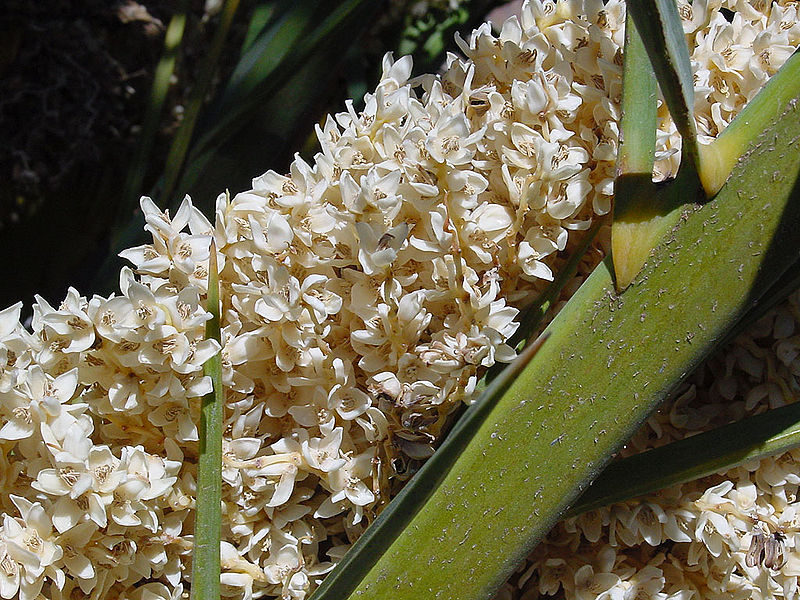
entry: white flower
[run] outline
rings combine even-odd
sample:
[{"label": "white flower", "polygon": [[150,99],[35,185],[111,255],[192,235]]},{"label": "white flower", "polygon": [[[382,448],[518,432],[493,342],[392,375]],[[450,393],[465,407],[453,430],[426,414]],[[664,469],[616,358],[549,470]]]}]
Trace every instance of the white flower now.
[{"label": "white flower", "polygon": [[345,465],[347,461],[340,456],[340,447],[342,442],[343,430],[341,427],[337,427],[323,439],[313,438],[302,442],[302,449],[303,455],[310,467],[328,473],[332,472]]},{"label": "white flower", "polygon": [[433,160],[439,163],[445,163],[451,166],[460,166],[471,160],[474,155],[475,150],[474,146],[484,133],[482,129],[472,132],[468,121],[457,105],[451,104],[446,110],[445,114],[439,118],[437,124],[427,137],[425,147]]},{"label": "white flower", "polygon": [[41,424],[47,424],[57,431],[56,437],[62,440],[68,428],[76,421],[72,413],[81,413],[86,407],[80,404],[66,405],[74,396],[78,381],[77,370],[73,369],[52,379],[39,366],[32,366],[28,372],[27,379],[19,388],[0,395],[3,411],[6,412],[5,422],[0,430],[0,439],[11,440],[18,440],[30,437]]},{"label": "white flower", "polygon": [[604,600],[607,598],[622,598],[621,590],[614,589],[621,582],[619,577],[611,573],[595,573],[593,568],[589,565],[584,565],[577,570],[574,575],[575,597],[581,600]]},{"label": "white flower", "polygon": [[67,296],[58,310],[54,310],[43,298],[37,296],[36,313],[35,317],[44,326],[51,344],[58,340],[59,348],[65,352],[79,352],[87,349],[93,344],[95,337],[94,327],[86,311],[85,301],[80,299],[77,291],[73,288],[69,288]]},{"label": "white flower", "polygon": [[29,366],[32,359],[32,353],[38,344],[36,340],[19,322],[21,313],[22,303],[20,302],[0,312],[0,393],[8,392],[11,388],[19,383],[19,378],[24,378],[24,370]]},{"label": "white flower", "polygon": [[397,225],[378,235],[370,224],[356,221],[355,225],[358,235],[359,242],[358,259],[360,264],[366,274],[371,275],[382,272],[394,262],[400,249],[406,240],[409,230],[408,224],[404,223]]},{"label": "white flower", "polygon": [[[14,518],[4,514],[2,528],[0,532],[0,542],[4,543],[7,556],[3,564],[12,574],[13,579],[6,579],[3,586],[12,591],[14,579],[19,583],[19,599],[32,600],[37,596],[43,584],[45,576],[54,581],[63,581],[64,573],[55,567],[55,563],[61,559],[64,550],[52,540],[52,526],[43,506],[38,502],[32,502],[19,496],[11,495],[10,498],[19,511],[21,518]],[[16,562],[16,568],[10,561]]]},{"label": "white flower", "polygon": [[199,439],[197,426],[191,414],[188,406],[183,403],[166,402],[160,405],[154,410],[148,413],[148,419],[155,427],[163,428],[164,432],[170,435],[179,441],[185,442],[196,441]]},{"label": "white flower", "polygon": [[0,598],[9,599],[16,596],[21,583],[21,565],[9,554],[7,546],[4,541],[0,540]]},{"label": "white flower", "polygon": [[268,582],[275,584],[282,584],[287,583],[292,574],[301,568],[303,559],[296,545],[292,544],[285,544],[274,557],[274,562],[270,562],[265,568],[265,572]]},{"label": "white flower", "polygon": [[85,549],[97,529],[97,525],[90,522],[77,524],[57,537],[57,542],[63,551],[62,561],[67,572],[78,579],[89,580],[95,577],[96,572],[92,563],[85,553]]},{"label": "white flower", "polygon": [[171,590],[167,586],[162,583],[152,582],[137,587],[127,594],[128,600],[178,600],[184,597],[183,586],[179,584]]}]

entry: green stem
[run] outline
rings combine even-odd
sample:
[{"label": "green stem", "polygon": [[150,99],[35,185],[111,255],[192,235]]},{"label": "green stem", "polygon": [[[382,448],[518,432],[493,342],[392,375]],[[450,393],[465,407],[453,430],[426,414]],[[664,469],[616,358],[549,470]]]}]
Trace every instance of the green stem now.
[{"label": "green stem", "polygon": [[[220,600],[220,548],[221,526],[221,471],[224,393],[222,382],[221,356],[218,352],[204,364],[204,373],[212,379],[213,389],[202,400],[195,528],[191,596],[192,600]],[[219,280],[215,245],[212,240],[210,255],[207,308],[211,316],[206,325],[206,338],[221,341],[220,324]]]}]

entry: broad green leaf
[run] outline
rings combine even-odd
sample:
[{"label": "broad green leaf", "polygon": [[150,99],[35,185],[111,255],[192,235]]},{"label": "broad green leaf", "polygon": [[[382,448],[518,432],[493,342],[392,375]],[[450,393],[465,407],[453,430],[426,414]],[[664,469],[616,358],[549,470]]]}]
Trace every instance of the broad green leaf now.
[{"label": "broad green leaf", "polygon": [[608,260],[595,271],[548,328],[550,338],[499,401],[425,504],[353,591],[349,598],[489,598],[629,437],[672,388],[714,348],[716,342],[794,261],[794,250],[800,242],[800,156],[793,141],[800,133],[800,113],[790,109],[756,141],[716,198],[701,207],[689,208],[624,294],[615,293]]},{"label": "broad green leaf", "polygon": [[[221,354],[217,353],[204,364],[204,373],[212,379],[213,390],[202,399],[200,428],[199,435],[200,440],[192,575],[191,600],[219,600],[220,596],[221,488],[221,472],[224,394],[222,378]],[[207,309],[211,316],[206,325],[206,339],[216,339],[221,345],[219,281],[216,247],[212,239],[209,263],[209,274],[207,300]]]},{"label": "broad green leaf", "polygon": [[762,414],[629,457],[612,462],[568,511],[569,516],[653,492],[667,487],[731,469],[746,462],[782,453],[800,446],[800,403],[794,403]]},{"label": "broad green leaf", "polygon": [[626,7],[632,17],[642,38],[647,41],[646,49],[658,80],[659,85],[673,120],[682,138],[683,150],[683,157],[688,157],[688,161],[695,173],[700,173],[701,169],[694,112],[694,84],[689,52],[675,0],[627,0]]}]

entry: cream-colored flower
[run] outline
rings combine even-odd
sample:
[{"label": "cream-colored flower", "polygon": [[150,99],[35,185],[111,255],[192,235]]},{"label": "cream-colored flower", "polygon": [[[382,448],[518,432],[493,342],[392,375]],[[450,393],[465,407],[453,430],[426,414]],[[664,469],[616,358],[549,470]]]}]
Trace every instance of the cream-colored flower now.
[{"label": "cream-colored flower", "polygon": [[33,366],[28,370],[26,378],[22,384],[2,395],[2,407],[5,414],[4,423],[0,431],[0,439],[11,440],[19,440],[30,437],[44,423],[56,431],[55,437],[60,440],[75,421],[75,413],[81,414],[87,406],[80,404],[67,404],[74,396],[78,381],[76,369],[53,378],[49,377],[39,366]]},{"label": "cream-colored flower", "polygon": [[14,590],[11,597],[18,592],[20,600],[33,600],[39,593],[45,581],[45,577],[58,583],[63,582],[64,573],[55,566],[63,554],[62,548],[53,541],[52,524],[43,507],[39,502],[32,502],[20,496],[11,495],[10,498],[21,515],[17,519],[5,514],[0,532],[0,539],[5,545],[6,557],[4,565],[13,576],[3,582],[7,590],[13,590],[14,582],[18,583],[18,591]]}]

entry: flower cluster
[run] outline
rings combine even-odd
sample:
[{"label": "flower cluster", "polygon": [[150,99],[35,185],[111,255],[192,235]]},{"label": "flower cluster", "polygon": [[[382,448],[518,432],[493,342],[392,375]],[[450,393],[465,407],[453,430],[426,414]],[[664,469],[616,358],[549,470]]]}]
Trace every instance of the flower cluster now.
[{"label": "flower cluster", "polygon": [[57,310],[40,297],[34,306],[33,335],[19,324],[21,304],[0,312],[0,424],[0,478],[3,515],[0,530],[0,598],[70,597],[73,592],[97,599],[141,581],[161,578],[180,594],[184,557],[192,546],[181,538],[196,489],[184,452],[188,442],[197,441],[197,399],[210,390],[210,382],[202,373],[202,364],[220,349],[216,342],[202,339],[207,314],[200,304],[199,290],[166,283],[155,289],[136,280],[128,268],[121,273],[121,296],[85,299],[72,289]]},{"label": "flower cluster", "polygon": [[[19,323],[20,304],[0,313],[0,598],[178,598],[189,580],[194,508],[199,398],[211,389],[201,365],[216,352],[222,352],[226,396],[223,471],[222,593],[226,597],[306,598],[401,485],[429,455],[459,404],[470,401],[482,371],[515,355],[507,343],[518,326],[518,312],[546,285],[585,229],[610,210],[618,136],[624,9],[622,1],[534,2],[495,36],[486,24],[460,43],[465,59],[450,54],[443,74],[410,80],[411,60],[385,58],[382,79],[360,113],[352,105],[317,128],[321,149],[310,164],[298,157],[286,176],[270,171],[254,180],[250,191],[218,197],[213,224],[186,199],[172,218],[145,197],[140,204],[153,242],[121,253],[136,269],[122,269],[119,296],[85,298],[72,288],[58,309],[37,297],[31,333]],[[798,32],[789,25],[795,8],[725,4],[736,13],[729,23],[717,3],[696,1],[682,8],[698,74],[698,124],[703,135],[714,136],[786,57],[779,40],[795,45]],[[591,597],[636,574],[643,590],[655,590],[663,577],[619,549],[639,542],[638,533],[626,533],[635,516],[562,527],[532,564],[538,589]],[[211,238],[217,247],[222,299],[222,348],[202,335]],[[666,115],[661,122],[658,155],[661,174],[673,168],[679,142]],[[756,515],[763,539],[792,528],[766,509]],[[607,530],[603,551],[576,568],[558,552],[589,557],[580,535],[596,543]],[[689,509],[681,508],[668,531],[689,532]],[[587,254],[578,273],[585,273],[602,256],[602,242]],[[733,489],[722,487],[704,502],[725,505]],[[740,62],[743,57],[761,56],[759,67]],[[753,403],[772,397],[768,387]]]}]

